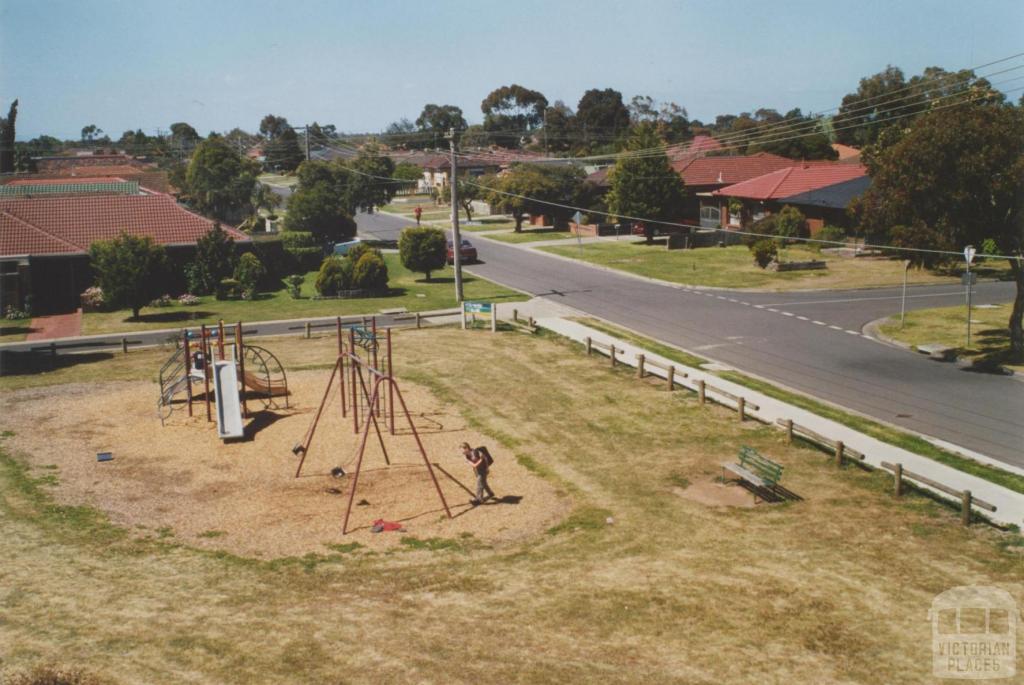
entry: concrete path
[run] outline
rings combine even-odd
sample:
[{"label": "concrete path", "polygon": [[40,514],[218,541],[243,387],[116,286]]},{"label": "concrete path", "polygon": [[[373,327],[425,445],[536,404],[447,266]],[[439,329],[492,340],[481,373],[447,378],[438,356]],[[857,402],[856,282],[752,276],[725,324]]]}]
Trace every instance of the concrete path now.
[{"label": "concrete path", "polygon": [[72,337],[80,335],[82,326],[82,310],[78,308],[77,312],[32,318],[30,326],[32,330],[26,336],[25,341],[36,341]]},{"label": "concrete path", "polygon": [[[638,354],[644,354],[646,359],[665,365],[671,365],[687,374],[687,378],[679,379],[678,384],[696,392],[698,380],[704,380],[708,385],[745,398],[748,404],[747,415],[771,425],[782,419],[788,419],[830,439],[844,442],[846,446],[864,454],[866,463],[878,468],[882,461],[902,464],[905,470],[920,474],[957,490],[970,490],[973,496],[997,506],[996,513],[977,511],[1000,523],[1024,526],[1024,495],[863,434],[844,425],[723,379],[704,370],[688,367],[561,316],[544,316],[545,313],[565,313],[546,303],[536,310],[520,305],[519,310],[535,316],[537,325],[581,343],[588,337],[605,345],[614,344],[617,350],[622,350],[622,364],[635,367]],[[708,389],[708,397],[728,406],[735,406],[735,402]],[[646,368],[649,375],[665,378],[666,372],[649,364]],[[1024,470],[1000,464],[1002,468],[1024,475]],[[748,408],[752,403],[757,409]]]}]

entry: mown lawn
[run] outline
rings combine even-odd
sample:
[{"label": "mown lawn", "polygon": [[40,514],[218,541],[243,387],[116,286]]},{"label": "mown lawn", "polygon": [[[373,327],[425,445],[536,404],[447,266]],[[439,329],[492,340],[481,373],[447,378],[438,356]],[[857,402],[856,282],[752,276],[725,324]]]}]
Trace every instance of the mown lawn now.
[{"label": "mown lawn", "polygon": [[[426,311],[456,307],[451,267],[432,273],[430,282],[425,281],[423,273],[413,273],[404,268],[397,254],[384,254],[389,273],[390,296],[382,297],[314,300],[316,272],[307,273],[302,288],[303,299],[292,299],[283,286],[277,291],[261,293],[254,301],[219,301],[211,296],[203,296],[199,304],[194,306],[144,307],[138,321],[131,321],[131,311],[91,312],[83,315],[83,335],[158,329],[213,323],[221,319],[228,321],[259,321],[311,317],[377,313],[382,309],[405,308],[409,311]],[[463,280],[465,298],[476,300],[519,301],[525,299],[524,295],[466,273]]]},{"label": "mown lawn", "polygon": [[14,320],[0,318],[0,342],[15,342],[24,340],[27,334],[32,331],[30,318]]},{"label": "mown lawn", "polygon": [[901,329],[899,317],[892,317],[880,326],[880,332],[888,337],[913,346],[932,344],[938,344],[956,349],[957,355],[979,364],[1000,364],[1024,373],[1024,359],[1014,358],[1010,355],[1009,329],[1008,322],[1012,307],[1010,303],[972,308],[971,345],[967,346],[967,305],[953,307],[917,310],[907,313],[905,324]]},{"label": "mown lawn", "polygon": [[[516,459],[572,497],[574,513],[534,539],[496,544],[464,539],[414,540],[387,554],[339,544],[302,558],[254,559],[190,547],[176,540],[173,531],[120,528],[89,507],[54,499],[66,474],[41,466],[33,468],[0,442],[1,674],[50,663],[94,675],[101,682],[173,683],[332,682],[833,683],[932,683],[929,607],[936,594],[958,585],[995,585],[1024,603],[1021,536],[978,525],[963,529],[954,511],[920,495],[892,498],[890,479],[851,467],[836,469],[826,454],[785,442],[780,432],[752,422],[737,424],[734,413],[634,377],[584,355],[580,346],[542,336],[426,329],[398,333],[399,369],[498,441],[492,484],[501,489],[502,460]],[[715,490],[721,462],[732,459],[742,444],[786,465],[782,484],[801,499],[751,507],[710,506],[683,496],[694,483]],[[334,342],[327,336],[309,341],[266,341],[288,366],[330,361]],[[224,478],[244,477],[245,464],[224,461]],[[125,358],[96,363],[113,377]],[[0,429],[17,432],[43,429],[2,423]],[[167,465],[168,488],[178,476],[172,462]],[[62,382],[85,381],[70,368]],[[508,527],[516,526],[516,507],[508,507]],[[89,393],[106,393],[103,383],[89,383]]]},{"label": "mown lawn", "polygon": [[575,237],[572,233],[566,230],[556,230],[552,228],[529,228],[525,227],[519,234],[513,231],[501,233],[490,234],[486,236],[489,239],[497,240],[501,242],[512,243],[524,243],[566,239]]},{"label": "mown lawn", "polygon": [[[794,246],[786,247],[779,256],[786,261],[826,260],[827,268],[823,270],[774,273],[760,268],[754,262],[747,247],[741,246],[666,251],[664,244],[647,246],[643,241],[609,241],[585,246],[581,252],[577,246],[555,246],[539,248],[556,254],[644,276],[687,285],[745,289],[784,290],[811,289],[848,289],[865,287],[900,285],[903,278],[903,264],[898,258],[848,258],[825,255],[808,248]],[[959,271],[949,273],[910,269],[908,282],[913,284],[959,283]],[[1008,275],[1008,267],[1002,261],[980,265],[977,269],[980,278],[999,278]]]}]

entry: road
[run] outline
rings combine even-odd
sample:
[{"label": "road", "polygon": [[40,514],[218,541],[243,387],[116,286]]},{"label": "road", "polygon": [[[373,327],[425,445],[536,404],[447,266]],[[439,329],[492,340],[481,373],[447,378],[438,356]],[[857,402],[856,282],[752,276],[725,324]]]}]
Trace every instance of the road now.
[{"label": "road", "polygon": [[[676,345],[706,357],[878,419],[956,444],[1019,467],[1024,467],[1024,383],[1012,378],[969,371],[886,345],[862,333],[861,328],[869,321],[899,312],[900,288],[845,291],[770,293],[692,289],[656,283],[492,241],[476,239],[483,263],[469,267],[469,271],[504,285],[550,299]],[[909,288],[908,310],[963,304],[963,289],[947,285]],[[359,216],[360,234],[393,240],[408,222],[385,215]],[[983,283],[976,286],[975,303],[1007,302],[1014,296],[1012,283]]]}]

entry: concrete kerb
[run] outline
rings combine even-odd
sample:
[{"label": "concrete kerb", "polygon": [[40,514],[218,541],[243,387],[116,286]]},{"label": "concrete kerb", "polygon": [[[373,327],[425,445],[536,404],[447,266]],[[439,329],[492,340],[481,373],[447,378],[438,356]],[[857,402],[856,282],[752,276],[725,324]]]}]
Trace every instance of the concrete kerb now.
[{"label": "concrete kerb", "polygon": [[[997,507],[997,512],[984,514],[996,523],[1024,525],[1024,496],[984,479],[968,474],[861,433],[835,421],[817,416],[811,412],[770,397],[702,370],[689,367],[579,323],[559,317],[545,317],[537,320],[538,325],[582,344],[587,337],[606,345],[614,344],[615,348],[623,352],[621,363],[635,367],[637,355],[643,353],[646,358],[667,366],[672,365],[688,374],[688,378],[676,380],[678,384],[696,392],[697,382],[701,380],[725,391],[748,399],[758,406],[757,410],[747,409],[748,416],[774,426],[777,420],[789,419],[864,454],[866,463],[879,469],[882,461],[903,464],[904,468],[960,490],[969,490],[977,497],[988,501]],[[665,372],[652,365],[646,370],[649,375],[665,378]],[[966,452],[957,446],[956,452]],[[932,491],[943,497],[948,497],[937,491]]]}]

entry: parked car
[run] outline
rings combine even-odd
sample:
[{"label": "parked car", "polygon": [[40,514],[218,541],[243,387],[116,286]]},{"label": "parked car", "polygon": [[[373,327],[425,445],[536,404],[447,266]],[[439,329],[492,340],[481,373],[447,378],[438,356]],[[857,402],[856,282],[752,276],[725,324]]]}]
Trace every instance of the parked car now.
[{"label": "parked car", "polygon": [[347,254],[348,250],[361,242],[360,238],[356,237],[349,241],[336,243],[333,246],[332,251],[335,256],[343,256]]},{"label": "parked car", "polygon": [[[461,239],[460,259],[461,263],[474,263],[478,261],[477,249],[466,239]],[[454,261],[453,243],[450,239],[447,243],[447,263],[453,265]]]}]

